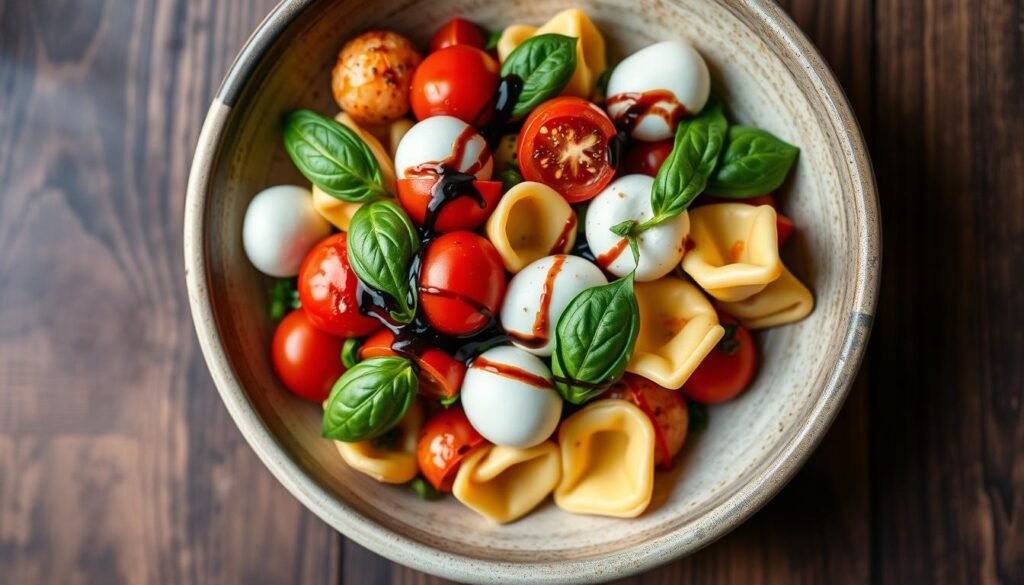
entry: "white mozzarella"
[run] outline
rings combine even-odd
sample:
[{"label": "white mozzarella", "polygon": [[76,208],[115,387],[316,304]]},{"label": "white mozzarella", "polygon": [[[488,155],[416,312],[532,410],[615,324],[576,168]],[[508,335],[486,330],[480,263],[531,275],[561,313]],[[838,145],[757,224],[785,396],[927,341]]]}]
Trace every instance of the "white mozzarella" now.
[{"label": "white mozzarella", "polygon": [[[474,166],[479,168],[475,173],[478,180],[491,180],[493,165],[492,157],[485,140],[467,124],[458,118],[447,116],[432,116],[413,125],[404,135],[398,145],[395,155],[395,168],[398,179],[411,178],[413,173],[406,173],[418,165],[444,163],[461,172],[466,172]],[[451,160],[455,154],[456,144],[464,132],[471,132],[459,160]]]},{"label": "white mozzarella", "polygon": [[[621,250],[615,259],[603,267],[616,276],[625,276],[636,266],[632,253],[628,246],[623,247],[623,238],[611,232],[610,228],[629,219],[642,223],[653,216],[650,198],[654,179],[645,175],[635,174],[624,176],[614,181],[592,200],[586,215],[585,233],[591,250],[601,263],[602,256]],[[680,263],[685,252],[685,240],[689,232],[688,213],[684,210],[681,214],[645,231],[638,237],[639,263],[635,275],[636,281],[642,282],[655,280],[669,273]]]},{"label": "white mozzarella", "polygon": [[685,116],[698,114],[707,102],[710,92],[710,77],[706,63],[697,51],[689,43],[679,40],[656,43],[637,52],[618,63],[609,79],[607,90],[609,115],[614,121],[624,115],[629,106],[630,101],[616,100],[615,96],[640,94],[657,90],[667,90],[674,95],[675,101],[659,101],[652,111],[638,120],[630,136],[642,141],[658,141],[673,137],[676,128],[670,125],[671,113],[678,102],[687,110]]},{"label": "white mozzarella", "polygon": [[[527,448],[537,445],[550,437],[557,427],[561,415],[562,399],[553,388],[550,370],[539,358],[521,349],[511,346],[500,346],[488,350],[475,359],[467,370],[461,389],[461,401],[467,417],[474,428],[489,441],[498,445],[520,448]],[[524,381],[524,377],[536,377],[536,384]]]},{"label": "white mozzarella", "polygon": [[514,344],[538,356],[551,356],[554,346],[554,330],[560,316],[572,299],[586,289],[608,283],[607,279],[598,267],[581,257],[568,255],[546,256],[529,264],[514,276],[508,285],[500,316],[503,328],[512,336]]},{"label": "white mozzarella", "polygon": [[320,241],[331,233],[331,226],[315,209],[310,190],[298,186],[282,185],[268,188],[256,195],[249,204],[243,220],[243,246],[250,261],[261,272],[276,277],[292,277],[298,274],[301,263],[309,251]]}]

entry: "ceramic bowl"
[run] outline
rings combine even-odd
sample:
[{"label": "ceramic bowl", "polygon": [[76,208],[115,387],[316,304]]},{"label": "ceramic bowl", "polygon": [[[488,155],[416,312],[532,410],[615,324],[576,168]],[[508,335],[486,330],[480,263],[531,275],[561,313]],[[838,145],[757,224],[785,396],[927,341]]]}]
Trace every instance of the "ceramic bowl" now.
[{"label": "ceramic bowl", "polygon": [[[768,0],[542,0],[499,2],[479,0],[288,0],[279,5],[258,28],[231,68],[205,119],[190,177],[185,222],[185,255],[190,303],[201,346],[216,386],[238,427],[268,468],[299,500],[338,531],[385,557],[427,572],[469,582],[523,580],[566,583],[605,580],[642,571],[705,546],[748,518],[791,478],[822,437],[839,410],[863,356],[875,306],[880,252],[877,202],[871,168],[858,127],[840,87],[814,48],[778,6]],[[611,62],[654,41],[688,38],[709,62],[715,86],[734,119],[762,127],[803,148],[794,175],[782,194],[783,207],[798,227],[795,242],[788,245],[787,264],[815,291],[816,309],[805,321],[762,334],[763,364],[754,386],[736,401],[712,408],[709,430],[692,438],[674,472],[658,474],[655,499],[642,517],[631,520],[569,515],[549,503],[513,525],[494,526],[453,500],[424,503],[408,489],[383,486],[345,466],[331,443],[320,438],[320,408],[291,397],[276,380],[268,356],[273,325],[266,314],[268,280],[247,263],[241,239],[242,216],[250,199],[265,186],[284,183],[305,184],[282,148],[280,121],[285,112],[303,106],[334,115],[329,88],[330,71],[340,46],[355,33],[382,26],[407,34],[422,45],[439,23],[460,14],[492,29],[517,22],[540,23],[559,10],[574,6],[584,9],[607,36]]]}]

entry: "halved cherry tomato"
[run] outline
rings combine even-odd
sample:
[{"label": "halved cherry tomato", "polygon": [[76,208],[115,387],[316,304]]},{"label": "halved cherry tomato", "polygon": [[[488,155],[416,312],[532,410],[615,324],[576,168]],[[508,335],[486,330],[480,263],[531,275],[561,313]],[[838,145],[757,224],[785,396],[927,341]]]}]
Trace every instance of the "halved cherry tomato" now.
[{"label": "halved cherry tomato", "polygon": [[417,68],[411,81],[410,98],[414,114],[418,120],[437,115],[450,115],[472,124],[484,123],[489,114],[485,112],[497,90],[499,79],[499,66],[496,60],[480,49],[467,45],[452,45],[429,54]]},{"label": "halved cherry tomato", "polygon": [[484,49],[486,40],[482,30],[472,22],[461,18],[453,18],[436,31],[429,43],[429,51],[434,52],[449,46],[458,45],[467,45],[480,49]]},{"label": "halved cherry tomato", "polygon": [[[465,364],[456,360],[439,348],[430,348],[418,354],[415,359],[418,369],[419,393],[432,398],[452,398],[457,395],[461,387],[466,368]],[[398,355],[392,348],[395,336],[390,330],[382,329],[365,340],[359,351],[360,359]]]},{"label": "halved cherry tomato", "polygon": [[757,206],[762,205],[769,205],[776,209],[777,217],[778,245],[781,246],[790,238],[795,228],[794,224],[791,219],[779,212],[777,203],[774,197],[770,194],[744,199],[739,199],[702,195],[697,201],[698,205],[705,205],[717,203],[744,203]]},{"label": "halved cherry tomato", "polygon": [[576,97],[559,97],[543,103],[529,115],[520,133],[517,153],[522,175],[526,180],[544,183],[557,191],[571,203],[580,202],[593,198],[611,181],[615,173],[608,156],[609,143],[616,132],[613,124],[604,111],[592,103]]},{"label": "halved cherry tomato", "polygon": [[[481,207],[477,201],[469,197],[463,197],[447,203],[436,218],[434,230],[441,233],[464,230],[473,230],[483,224],[491,214],[501,196],[502,185],[501,181],[473,181],[474,186],[485,202],[485,206]],[[421,227],[424,223],[429,205],[433,198],[432,190],[437,181],[435,178],[398,179],[398,198],[401,205],[416,225]]]},{"label": "halved cherry tomato", "polygon": [[298,280],[298,288],[300,301],[312,324],[328,333],[341,337],[361,337],[373,332],[381,325],[378,321],[362,313],[356,296],[358,281],[347,259],[346,233],[339,233],[328,237],[316,245],[308,254],[301,265]]},{"label": "halved cherry tomato", "polygon": [[726,329],[726,335],[699,365],[681,389],[686,397],[701,403],[710,404],[722,402],[732,399],[749,386],[756,368],[756,349],[749,331],[740,325],[732,316],[720,315],[720,321]]},{"label": "halved cherry tomato", "polygon": [[505,291],[505,271],[499,254],[488,240],[474,233],[466,231],[457,231],[441,235],[431,242],[424,253],[419,284],[419,301],[425,317],[435,329],[448,335],[468,335],[485,328],[500,308]]},{"label": "halved cherry tomato", "polygon": [[278,325],[272,338],[271,353],[272,364],[277,375],[287,389],[299,397],[319,403],[323,402],[328,397],[333,386],[346,369],[341,360],[343,340],[323,332],[311,323],[305,311],[296,309],[284,317]]},{"label": "halved cherry tomato", "polygon": [[441,492],[450,492],[459,466],[464,458],[476,448],[487,442],[471,425],[461,406],[454,406],[439,411],[424,423],[417,447],[417,455],[420,471],[429,483]]},{"label": "halved cherry tomato", "polygon": [[655,460],[659,462],[664,469],[670,469],[672,462],[672,458],[678,453],[685,441],[688,430],[688,409],[685,399],[676,391],[667,389],[639,376],[627,374],[606,394],[610,398],[622,398],[635,404],[651,419],[655,432]]},{"label": "halved cherry tomato", "polygon": [[654,142],[635,141],[630,147],[626,154],[622,169],[622,174],[643,174],[655,177],[672,150],[674,143],[673,139]]}]

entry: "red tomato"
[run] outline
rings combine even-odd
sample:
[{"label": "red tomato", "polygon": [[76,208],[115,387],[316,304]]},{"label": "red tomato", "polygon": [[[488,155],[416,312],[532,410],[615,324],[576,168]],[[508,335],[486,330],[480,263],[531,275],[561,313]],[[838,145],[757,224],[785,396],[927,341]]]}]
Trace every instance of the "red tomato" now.
[{"label": "red tomato", "polygon": [[425,317],[435,329],[448,335],[468,335],[484,329],[500,308],[505,291],[505,272],[499,254],[488,240],[474,233],[466,231],[445,233],[432,241],[424,253],[419,285],[419,301]]},{"label": "red tomato", "polygon": [[[434,398],[451,398],[457,395],[461,387],[466,368],[462,362],[456,360],[440,349],[430,348],[415,357],[418,369],[419,391],[423,395]],[[360,359],[398,355],[392,348],[395,337],[391,331],[382,329],[365,340],[360,350]]]},{"label": "red tomato", "polygon": [[689,418],[686,400],[676,391],[667,389],[639,376],[628,374],[608,392],[608,397],[625,399],[637,405],[652,421],[656,435],[655,458],[665,470],[671,467],[673,457],[678,453],[685,441],[687,435]]},{"label": "red tomato", "polygon": [[774,198],[771,194],[768,194],[746,199],[737,199],[704,195],[697,200],[700,205],[704,205],[718,203],[743,203],[756,206],[761,205],[769,205],[776,209],[777,217],[778,244],[781,246],[790,238],[795,228],[792,220],[778,211],[778,206]]},{"label": "red tomato", "polygon": [[684,385],[682,391],[686,397],[701,403],[710,404],[731,400],[749,386],[756,368],[756,350],[750,332],[738,324],[734,318],[721,314],[721,322],[726,329],[726,335],[696,369]]},{"label": "red tomato", "polygon": [[429,54],[415,71],[411,83],[410,98],[414,114],[418,120],[437,115],[448,115],[456,117],[470,124],[483,123],[488,114],[484,111],[489,105],[496,92],[499,81],[499,66],[496,60],[480,49],[467,45],[452,45]]},{"label": "red tomato", "polygon": [[274,333],[271,346],[271,357],[275,372],[286,388],[299,397],[319,403],[326,400],[335,382],[346,371],[341,359],[343,340],[328,334],[313,326],[305,312],[298,308],[285,316],[278,325]]},{"label": "red tomato", "polygon": [[453,18],[436,31],[429,43],[429,51],[434,52],[449,46],[458,45],[467,45],[480,49],[484,49],[486,42],[485,36],[480,28],[470,21],[460,18]]},{"label": "red tomato", "polygon": [[424,423],[417,446],[417,455],[420,471],[429,483],[441,492],[450,492],[459,466],[463,459],[470,454],[472,450],[486,443],[485,439],[472,427],[461,406],[455,406],[439,411]]},{"label": "red tomato", "polygon": [[613,124],[604,111],[592,103],[576,97],[559,97],[541,104],[528,117],[519,135],[517,157],[525,180],[544,183],[557,191],[571,203],[584,201],[594,197],[611,181],[615,172],[608,158],[609,143],[616,133]]},{"label": "red tomato", "polygon": [[347,259],[346,233],[339,233],[328,237],[316,245],[304,259],[299,271],[298,288],[300,301],[312,324],[331,334],[341,337],[362,337],[376,330],[381,325],[378,321],[361,313],[356,295],[358,280]]},{"label": "red tomato", "polygon": [[626,154],[622,169],[623,174],[645,174],[654,178],[673,149],[674,139],[668,139],[657,142],[645,142],[637,141],[632,144]]},{"label": "red tomato", "polygon": [[[434,230],[441,233],[464,230],[473,230],[483,224],[491,214],[501,196],[502,185],[501,181],[473,181],[474,186],[485,201],[486,206],[481,208],[478,202],[469,197],[462,197],[446,204],[436,219]],[[438,179],[432,178],[398,179],[398,198],[401,205],[416,225],[421,227],[424,223],[428,206],[433,198],[432,190]]]}]

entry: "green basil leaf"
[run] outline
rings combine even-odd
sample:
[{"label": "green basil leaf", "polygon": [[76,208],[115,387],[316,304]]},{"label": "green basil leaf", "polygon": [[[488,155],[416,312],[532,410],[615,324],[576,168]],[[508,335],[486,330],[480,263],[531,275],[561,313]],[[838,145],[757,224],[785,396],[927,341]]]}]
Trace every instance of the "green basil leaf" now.
[{"label": "green basil leaf", "polygon": [[652,189],[651,200],[654,217],[640,226],[641,231],[681,214],[705,188],[708,179],[714,169],[724,142],[727,124],[721,105],[716,101],[705,106],[701,114],[693,118],[682,120],[677,127],[673,149],[656,176]]},{"label": "green basil leaf", "polygon": [[602,393],[622,376],[635,347],[640,325],[639,308],[633,289],[633,274],[609,284],[585,290],[574,298],[558,320],[552,364],[556,388],[564,399],[574,404],[582,404]]},{"label": "green basil leaf", "polygon": [[519,171],[517,166],[514,166],[514,168],[510,168],[500,173],[499,178],[502,183],[502,194],[525,180]]},{"label": "green basil leaf", "polygon": [[322,434],[326,438],[347,442],[357,442],[369,440],[382,435],[396,426],[412,404],[418,389],[418,381],[411,362],[407,358],[393,356],[371,358],[358,363],[339,378],[332,390],[326,405],[323,420]]},{"label": "green basil leaf", "polygon": [[290,310],[297,309],[301,307],[297,289],[297,278],[276,279],[269,291],[269,307],[268,311],[271,319],[275,322],[280,321]]},{"label": "green basil leaf", "polygon": [[502,65],[501,76],[515,75],[522,79],[523,86],[512,112],[512,119],[520,118],[528,113],[539,104],[557,95],[568,83],[576,69],[577,62],[576,47],[578,39],[558,34],[551,33],[534,36],[528,39],[511,52]]},{"label": "green basil leaf", "polygon": [[360,361],[359,352],[363,343],[359,338],[347,338],[343,344],[341,354],[341,360],[346,369],[351,369]]},{"label": "green basil leaf", "polygon": [[443,497],[444,493],[437,490],[422,477],[417,477],[410,481],[409,485],[417,494],[420,498],[426,501],[435,501]]},{"label": "green basil leaf", "polygon": [[393,200],[379,200],[360,207],[351,220],[347,240],[348,257],[353,271],[364,284],[391,297],[397,305],[397,309],[390,311],[391,317],[399,323],[411,323],[416,314],[416,296],[410,289],[409,269],[421,244],[416,230],[406,214]]},{"label": "green basil leaf", "polygon": [[284,124],[284,145],[293,162],[307,179],[330,195],[347,202],[365,202],[380,197],[391,196],[384,187],[381,171],[375,157],[363,141],[350,129],[334,120],[307,110],[298,110],[287,115]]},{"label": "green basil leaf", "polygon": [[500,29],[490,33],[487,38],[485,44],[484,51],[490,51],[496,49],[504,32],[504,29]]},{"label": "green basil leaf", "polygon": [[705,405],[700,403],[687,400],[688,418],[688,432],[701,432],[707,429],[709,420],[709,414]]},{"label": "green basil leaf", "polygon": [[742,126],[730,126],[726,136],[726,143],[720,163],[707,184],[707,192],[715,196],[738,198],[754,197],[769,193],[780,187],[786,178],[799,153],[799,149],[758,128]]}]

